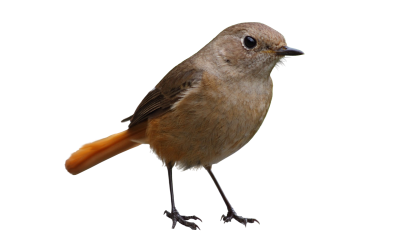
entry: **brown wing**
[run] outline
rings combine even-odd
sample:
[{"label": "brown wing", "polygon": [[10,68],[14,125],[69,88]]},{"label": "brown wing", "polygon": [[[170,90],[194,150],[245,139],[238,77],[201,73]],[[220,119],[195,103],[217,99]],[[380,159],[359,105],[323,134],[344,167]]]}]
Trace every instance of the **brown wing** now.
[{"label": "brown wing", "polygon": [[181,94],[201,82],[203,71],[196,69],[188,59],[177,66],[173,69],[159,82],[154,89],[149,92],[139,105],[133,115],[121,121],[124,122],[130,120],[129,128],[150,118],[153,118],[161,115],[170,110],[171,106],[181,98]]}]

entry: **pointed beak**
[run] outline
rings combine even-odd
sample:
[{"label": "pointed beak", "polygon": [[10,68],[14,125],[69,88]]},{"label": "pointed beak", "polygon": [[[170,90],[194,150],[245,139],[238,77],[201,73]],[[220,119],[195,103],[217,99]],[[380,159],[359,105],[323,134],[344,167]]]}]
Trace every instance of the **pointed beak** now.
[{"label": "pointed beak", "polygon": [[304,53],[302,51],[292,48],[285,46],[284,46],[274,52],[278,55],[287,56],[292,56],[303,55]]}]

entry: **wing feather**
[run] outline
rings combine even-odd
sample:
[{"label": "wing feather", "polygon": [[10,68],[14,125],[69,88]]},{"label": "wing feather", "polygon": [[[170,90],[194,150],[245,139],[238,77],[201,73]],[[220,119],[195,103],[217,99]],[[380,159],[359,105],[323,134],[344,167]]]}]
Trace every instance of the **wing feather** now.
[{"label": "wing feather", "polygon": [[139,105],[133,115],[122,120],[121,122],[130,121],[129,127],[132,127],[147,119],[157,117],[169,111],[172,106],[181,98],[184,92],[200,83],[202,79],[203,71],[195,68],[190,60],[186,60],[173,69],[157,84],[155,88],[148,93]]}]

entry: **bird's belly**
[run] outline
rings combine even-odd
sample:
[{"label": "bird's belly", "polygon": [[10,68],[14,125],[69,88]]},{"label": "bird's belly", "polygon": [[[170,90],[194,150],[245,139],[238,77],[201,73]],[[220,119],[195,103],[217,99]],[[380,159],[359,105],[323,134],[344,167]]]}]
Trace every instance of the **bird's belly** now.
[{"label": "bird's belly", "polygon": [[270,104],[266,101],[259,101],[261,102],[243,103],[235,109],[229,110],[220,115],[221,119],[219,121],[221,124],[220,128],[216,128],[212,134],[213,140],[212,146],[214,154],[209,164],[215,164],[236,152],[250,141],[260,127],[267,113]]}]

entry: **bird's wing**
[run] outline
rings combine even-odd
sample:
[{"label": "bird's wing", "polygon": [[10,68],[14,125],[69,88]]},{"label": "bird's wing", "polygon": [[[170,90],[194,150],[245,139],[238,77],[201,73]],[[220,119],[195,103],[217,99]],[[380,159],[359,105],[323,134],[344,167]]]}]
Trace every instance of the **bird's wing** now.
[{"label": "bird's wing", "polygon": [[169,111],[172,106],[181,98],[183,93],[194,86],[201,82],[203,71],[195,68],[190,61],[186,60],[173,69],[159,82],[154,89],[149,92],[139,105],[133,115],[121,121],[123,122],[130,121],[130,128],[150,118],[157,117]]}]

